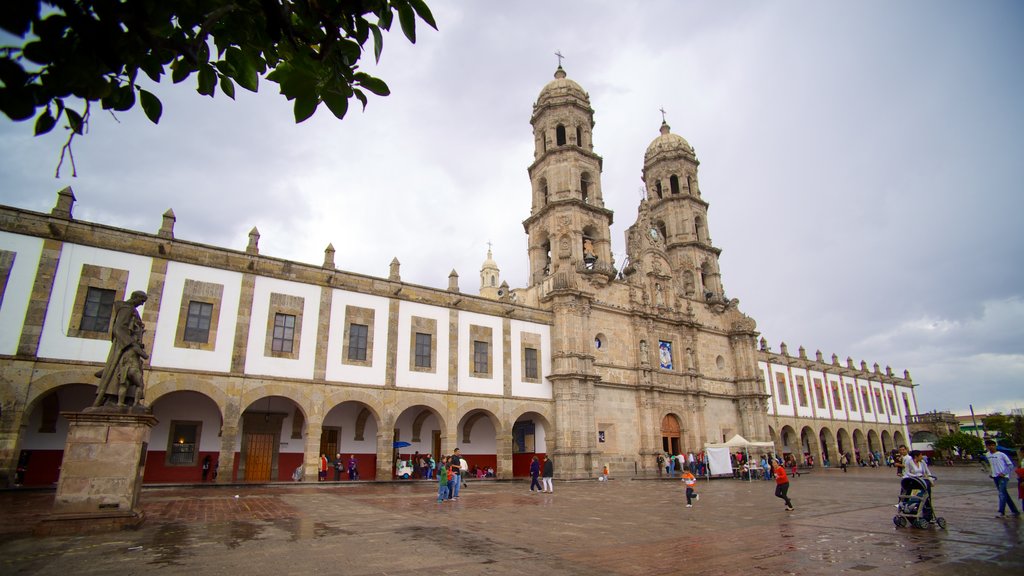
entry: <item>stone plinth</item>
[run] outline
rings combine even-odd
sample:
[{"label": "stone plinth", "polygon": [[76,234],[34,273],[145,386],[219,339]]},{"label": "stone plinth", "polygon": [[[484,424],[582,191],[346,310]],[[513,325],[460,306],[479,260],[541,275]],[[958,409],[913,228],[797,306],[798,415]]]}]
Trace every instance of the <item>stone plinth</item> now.
[{"label": "stone plinth", "polygon": [[152,414],[119,412],[111,409],[94,409],[84,412],[61,412],[70,424],[53,511],[37,528],[37,533],[49,534],[106,531],[137,527],[144,518],[138,503],[151,429],[158,421]]}]

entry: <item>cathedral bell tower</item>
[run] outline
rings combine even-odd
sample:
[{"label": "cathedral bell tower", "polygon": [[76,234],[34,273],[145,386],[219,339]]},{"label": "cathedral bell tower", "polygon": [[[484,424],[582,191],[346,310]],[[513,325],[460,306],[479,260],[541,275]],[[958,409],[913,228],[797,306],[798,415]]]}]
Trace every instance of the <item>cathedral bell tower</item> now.
[{"label": "cathedral bell tower", "polygon": [[594,110],[590,107],[589,95],[574,81],[568,78],[560,64],[552,80],[542,90],[534,105],[531,119],[535,145],[534,161],[528,169],[532,187],[531,215],[522,223],[529,238],[529,286],[537,285],[556,272],[586,271],[607,272],[610,278],[614,276],[610,238],[612,211],[605,208],[601,183],[602,158],[593,152],[592,135]]},{"label": "cathedral bell tower", "polygon": [[693,149],[685,139],[671,132],[669,125],[663,119],[659,136],[652,141],[645,154],[643,169],[643,180],[645,184],[650,217],[650,230],[644,231],[663,242],[672,267],[681,277],[681,297],[710,302],[725,300],[719,269],[719,257],[721,250],[712,245],[708,225],[707,212],[709,204],[701,197],[697,175],[698,160]]}]

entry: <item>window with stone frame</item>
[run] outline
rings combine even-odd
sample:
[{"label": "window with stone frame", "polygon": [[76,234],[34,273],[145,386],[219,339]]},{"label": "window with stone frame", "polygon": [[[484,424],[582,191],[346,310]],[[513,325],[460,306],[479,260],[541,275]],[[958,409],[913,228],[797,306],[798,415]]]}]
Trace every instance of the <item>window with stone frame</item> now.
[{"label": "window with stone frame", "polygon": [[801,407],[808,407],[808,397],[804,378],[799,375],[795,377],[796,381],[799,403]]},{"label": "window with stone frame", "polygon": [[842,396],[838,385],[836,382],[830,382],[831,388],[834,408],[837,410],[842,410],[843,404],[841,397]]},{"label": "window with stone frame", "polygon": [[876,412],[880,414],[885,414],[885,406],[881,396],[881,391],[877,389],[874,389],[874,399],[876,408]]},{"label": "window with stone frame", "polygon": [[815,396],[817,403],[817,407],[820,409],[827,409],[823,387],[820,379],[814,379]]},{"label": "window with stone frame", "polygon": [[223,284],[211,283],[186,278],[183,287],[174,347],[211,351],[215,350],[224,288]]},{"label": "window with stone frame", "polygon": [[846,386],[848,406],[851,411],[858,411],[856,396],[856,393],[853,385],[848,383],[847,382]]},{"label": "window with stone frame", "polygon": [[89,339],[108,340],[112,315],[113,303],[124,300],[129,274],[127,270],[83,264],[78,287],[68,327],[68,336]]},{"label": "window with stone frame", "polygon": [[864,413],[872,413],[868,392],[866,387],[861,387],[861,403],[862,409]]},{"label": "window with stone frame", "polygon": [[887,397],[889,405],[890,410],[890,414],[895,415],[897,414],[897,411],[894,396],[892,391],[887,391]]},{"label": "window with stone frame", "polygon": [[271,293],[270,298],[267,325],[267,338],[264,352],[265,356],[292,359],[298,359],[301,348],[302,316],[304,308],[304,298],[299,296]]},{"label": "window with stone frame", "polygon": [[902,393],[902,398],[905,408],[905,414],[909,415],[911,412],[908,395],[907,393]]},{"label": "window with stone frame", "polygon": [[4,250],[0,250],[0,307],[2,305],[6,288],[16,257],[16,253],[11,251]]},{"label": "window with stone frame", "polygon": [[540,361],[541,344],[542,340],[539,334],[523,332],[521,335],[521,348],[522,364],[521,368],[522,378],[523,382],[540,383],[542,380]]},{"label": "window with stone frame", "polygon": [[373,365],[372,353],[373,345],[375,309],[347,305],[345,309],[345,327],[343,347],[344,351],[342,360],[343,364],[369,367]]},{"label": "window with stone frame", "polygon": [[781,372],[776,372],[776,388],[777,386],[779,404],[784,405],[789,405],[788,392],[785,375]]},{"label": "window with stone frame", "polygon": [[493,362],[491,350],[493,349],[493,339],[492,328],[483,326],[470,325],[469,335],[469,339],[472,344],[470,351],[471,357],[470,361],[471,373],[474,377],[489,378],[492,376],[493,372],[492,366]]},{"label": "window with stone frame", "polygon": [[435,373],[437,364],[437,323],[436,319],[413,316],[411,320],[410,348],[411,353],[409,361],[411,371]]},{"label": "window with stone frame", "polygon": [[180,421],[172,420],[170,424],[170,432],[168,436],[168,444],[165,459],[165,465],[174,467],[181,466],[197,466],[202,426],[202,421]]}]

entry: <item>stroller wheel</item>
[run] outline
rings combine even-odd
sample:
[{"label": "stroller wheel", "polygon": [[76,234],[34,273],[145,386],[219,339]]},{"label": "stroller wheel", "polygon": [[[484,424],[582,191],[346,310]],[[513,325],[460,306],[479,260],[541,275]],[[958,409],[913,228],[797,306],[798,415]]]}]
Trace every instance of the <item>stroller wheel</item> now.
[{"label": "stroller wheel", "polygon": [[900,518],[899,516],[899,525],[902,529],[903,528],[907,527],[908,523],[907,519],[906,518],[901,516]]},{"label": "stroller wheel", "polygon": [[916,528],[922,529],[928,527],[929,523],[928,521],[920,518],[919,519],[915,519],[913,522],[913,526]]},{"label": "stroller wheel", "polygon": [[893,517],[893,521],[894,525],[898,528],[901,527],[901,523],[902,517],[901,517],[897,515]]},{"label": "stroller wheel", "polygon": [[937,519],[936,517],[936,523],[939,528],[945,530],[947,526],[946,520],[942,517],[938,517]]}]

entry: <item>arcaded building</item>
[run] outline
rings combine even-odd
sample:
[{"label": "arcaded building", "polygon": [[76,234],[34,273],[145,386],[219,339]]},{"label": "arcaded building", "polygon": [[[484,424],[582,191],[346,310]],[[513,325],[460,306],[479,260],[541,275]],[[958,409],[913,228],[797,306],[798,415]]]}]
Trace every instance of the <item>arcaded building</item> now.
[{"label": "arcaded building", "polygon": [[137,289],[150,295],[141,312],[146,329],[145,401],[159,422],[152,432],[143,478],[148,482],[198,482],[203,459],[216,463],[219,481],[289,481],[297,468],[313,480],[321,454],[357,458],[362,479],[393,477],[395,461],[413,454],[447,454],[458,446],[473,467],[493,468],[500,479],[525,474],[533,454],[551,454],[560,478],[594,478],[607,463],[615,475],[654,474],[657,453],[694,451],[738,433],[752,440],[774,440],[779,451],[822,459],[841,451],[882,450],[906,438],[906,416],[916,404],[912,381],[875,370],[774,353],[759,339],[755,324],[725,292],[710,231],[708,199],[701,192],[694,149],[664,123],[643,156],[642,173],[646,194],[626,235],[626,261],[612,260],[611,211],[605,207],[601,158],[592,147],[593,114],[588,94],[560,68],[533,105],[534,162],[528,167],[531,210],[522,223],[528,238],[529,284],[510,290],[489,250],[477,286],[465,293],[454,270],[444,289],[403,283],[397,259],[386,279],[336,269],[331,245],[319,267],[260,254],[258,230],[253,229],[245,252],[205,245],[174,237],[175,214],[168,210],[154,234],[75,220],[73,191],[62,190],[50,214],[0,206],[0,472],[7,483],[50,484],[57,479],[68,426],[61,413],[89,407],[96,393],[96,373],[107,357],[111,305]]}]

